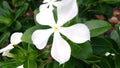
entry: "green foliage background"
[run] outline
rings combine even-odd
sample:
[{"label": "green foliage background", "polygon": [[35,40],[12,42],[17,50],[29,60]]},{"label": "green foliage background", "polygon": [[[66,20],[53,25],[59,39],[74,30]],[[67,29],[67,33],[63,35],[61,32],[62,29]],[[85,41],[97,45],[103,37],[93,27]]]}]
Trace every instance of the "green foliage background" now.
[{"label": "green foliage background", "polygon": [[[108,19],[112,17],[113,13],[113,9],[117,7],[118,8],[120,8],[120,0],[77,0],[78,5],[79,9],[79,14],[73,19],[64,25],[65,26],[69,26],[78,23],[83,23],[87,25],[90,30],[91,34],[91,40],[86,42],[82,44],[76,44],[65,38],[69,43],[71,47],[72,51],[71,59],[66,63],[61,65],[59,65],[59,63],[52,59],[50,55],[50,51],[52,42],[52,35],[51,38],[49,40],[48,45],[45,49],[41,50],[38,50],[32,43],[31,38],[32,32],[38,29],[45,29],[49,27],[47,26],[38,25],[35,19],[35,16],[38,12],[39,5],[42,4],[42,0],[0,0],[0,48],[2,48],[8,45],[9,43],[10,35],[15,32],[22,32],[24,33],[22,38],[23,42],[16,46],[15,47],[14,49],[10,51],[14,56],[13,58],[3,57],[1,53],[0,56],[0,68],[15,68],[20,65],[23,64],[24,64],[24,68],[120,68],[120,24],[116,24],[113,26],[107,20]],[[104,15],[106,18],[106,20],[100,20],[95,17],[95,15]],[[114,53],[115,55],[116,56],[108,55],[110,56],[105,56],[106,51],[107,52]]]}]

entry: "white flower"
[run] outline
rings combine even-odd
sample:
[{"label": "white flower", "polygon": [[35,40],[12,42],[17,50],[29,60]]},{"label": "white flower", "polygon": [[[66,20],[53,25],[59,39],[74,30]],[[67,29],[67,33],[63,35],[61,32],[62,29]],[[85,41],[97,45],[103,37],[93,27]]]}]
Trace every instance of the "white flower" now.
[{"label": "white flower", "polygon": [[111,53],[110,52],[106,52],[105,55],[105,56],[109,56]]},{"label": "white flower", "polygon": [[110,56],[108,55],[115,56],[115,53],[106,52],[105,55],[106,56]]},{"label": "white flower", "polygon": [[10,54],[10,50],[8,50],[4,52],[3,51],[2,56],[13,57],[15,56],[11,53]]},{"label": "white flower", "polygon": [[4,53],[1,55],[4,56],[12,57],[12,55],[13,54],[9,53],[9,51],[15,47],[12,45],[16,45],[20,43],[21,41],[22,33],[18,32],[16,32],[12,34],[10,40],[10,44],[7,46],[1,49],[0,48],[0,53]]},{"label": "white flower", "polygon": [[48,25],[52,28],[47,29],[43,29],[37,30],[34,32],[33,32],[32,36],[32,40],[35,45],[38,49],[43,49],[47,44],[47,42],[51,34],[54,33],[53,44],[52,43],[51,55],[53,58],[61,64],[65,63],[66,62],[70,59],[71,51],[71,49],[68,43],[62,38],[60,34],[62,34],[68,38],[72,41],[76,43],[82,43],[88,41],[86,40],[90,40],[90,34],[89,30],[86,25],[82,24],[76,24],[72,26],[68,27],[62,27],[63,25],[64,24],[76,16],[78,12],[77,3],[76,5],[76,0],[64,0],[66,1],[62,0],[65,2],[62,2],[62,6],[58,6],[57,8],[58,18],[57,24],[55,21],[53,16],[53,12],[51,10],[47,9],[42,12],[38,13],[36,17],[37,22],[40,24],[44,25]]},{"label": "white flower", "polygon": [[21,65],[16,68],[24,68],[23,65]]},{"label": "white flower", "polygon": [[115,53],[111,53],[112,56],[115,56]]}]

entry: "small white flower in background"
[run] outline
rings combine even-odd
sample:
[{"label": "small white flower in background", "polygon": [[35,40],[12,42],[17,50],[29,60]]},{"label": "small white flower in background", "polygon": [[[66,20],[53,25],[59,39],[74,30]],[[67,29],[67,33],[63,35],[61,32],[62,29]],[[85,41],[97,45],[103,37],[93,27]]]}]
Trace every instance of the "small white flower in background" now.
[{"label": "small white flower in background", "polygon": [[110,52],[106,52],[105,55],[105,56],[109,56],[111,53]]},{"label": "small white flower in background", "polygon": [[105,55],[105,56],[109,56],[110,55],[115,56],[115,53],[106,52]]},{"label": "small white flower in background", "polygon": [[42,12],[38,13],[36,17],[37,22],[40,24],[44,25],[48,25],[52,28],[48,29],[43,29],[37,30],[34,32],[33,32],[32,36],[32,40],[35,45],[38,49],[44,49],[47,44],[47,42],[51,34],[54,33],[53,44],[52,43],[51,55],[53,58],[54,59],[60,63],[61,64],[62,64],[66,62],[70,59],[71,51],[71,49],[68,43],[62,38],[60,34],[62,34],[72,41],[76,43],[83,43],[89,40],[90,40],[90,34],[89,30],[87,26],[83,24],[76,24],[72,26],[68,27],[62,27],[64,24],[76,16],[78,12],[77,3],[76,5],[76,0],[63,0],[59,6],[57,7],[58,19],[57,23],[55,22],[52,10],[47,9]]},{"label": "small white flower in background", "polygon": [[24,68],[23,65],[21,65],[16,68]]},{"label": "small white flower in background", "polygon": [[111,53],[112,56],[115,56],[115,53]]},{"label": "small white flower in background", "polygon": [[13,57],[14,56],[11,52],[10,54],[10,50],[4,52],[3,51],[2,56]]},{"label": "small white flower in background", "polygon": [[7,46],[1,49],[0,48],[0,53],[4,53],[1,55],[4,56],[12,57],[12,55],[9,51],[15,47],[12,45],[16,45],[20,43],[21,41],[22,33],[18,32],[16,32],[12,34],[10,38],[10,44]]}]

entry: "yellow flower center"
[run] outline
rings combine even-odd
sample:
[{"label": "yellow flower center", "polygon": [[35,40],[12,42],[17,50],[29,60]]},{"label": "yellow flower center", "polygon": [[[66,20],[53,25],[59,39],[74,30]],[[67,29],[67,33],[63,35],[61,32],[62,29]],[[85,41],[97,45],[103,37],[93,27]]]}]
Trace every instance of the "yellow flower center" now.
[{"label": "yellow flower center", "polygon": [[14,41],[11,42],[12,45],[16,45],[16,42]]},{"label": "yellow flower center", "polygon": [[58,31],[59,30],[59,26],[55,25],[53,28],[54,31]]}]

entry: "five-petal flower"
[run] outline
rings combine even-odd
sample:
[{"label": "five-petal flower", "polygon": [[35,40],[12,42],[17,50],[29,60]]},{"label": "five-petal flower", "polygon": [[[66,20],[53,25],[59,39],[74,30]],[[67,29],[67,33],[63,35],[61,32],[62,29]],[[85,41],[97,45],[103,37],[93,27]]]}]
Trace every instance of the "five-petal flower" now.
[{"label": "five-petal flower", "polygon": [[62,27],[64,24],[76,16],[78,12],[77,3],[76,5],[76,0],[69,0],[69,1],[64,0],[62,1],[61,1],[57,7],[57,14],[58,18],[57,23],[55,22],[52,10],[48,9],[46,9],[37,14],[36,19],[39,24],[46,25],[48,25],[52,28],[47,29],[43,29],[37,30],[34,32],[33,32],[32,36],[32,40],[35,45],[38,49],[43,49],[47,44],[47,42],[51,34],[54,33],[53,43],[52,45],[51,52],[51,56],[57,61],[61,64],[65,63],[66,62],[70,59],[71,51],[71,49],[68,43],[62,38],[60,34],[62,34],[75,43],[82,43],[88,41],[86,40],[90,40],[90,34],[89,30],[86,25],[82,24],[76,24],[72,26],[68,27]]},{"label": "five-petal flower", "polygon": [[12,57],[12,55],[13,54],[9,53],[9,51],[15,47],[12,45],[16,45],[20,43],[21,41],[22,33],[18,32],[16,32],[12,34],[10,40],[10,44],[2,49],[0,49],[0,53],[4,53],[1,55],[4,56]]}]

